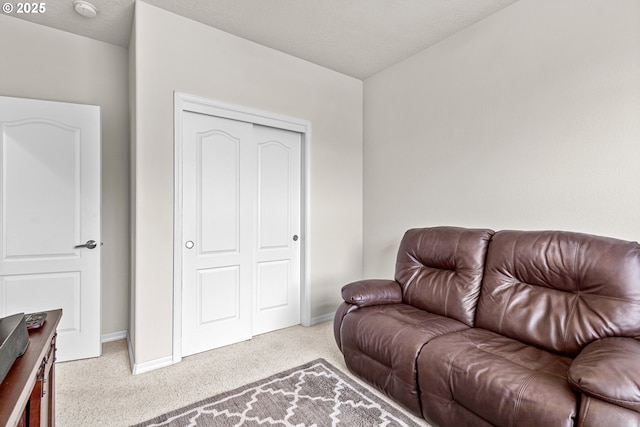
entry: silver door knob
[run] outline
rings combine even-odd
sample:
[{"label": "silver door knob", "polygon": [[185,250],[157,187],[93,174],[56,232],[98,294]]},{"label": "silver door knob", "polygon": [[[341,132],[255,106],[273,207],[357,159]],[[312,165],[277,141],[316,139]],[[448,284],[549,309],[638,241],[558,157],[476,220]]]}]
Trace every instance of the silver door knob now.
[{"label": "silver door knob", "polygon": [[194,242],[192,241],[188,241],[185,243],[185,247],[188,249],[192,249],[194,246]]},{"label": "silver door knob", "polygon": [[86,243],[74,246],[74,248],[82,248],[93,249],[97,246],[97,242],[93,240],[88,240]]}]

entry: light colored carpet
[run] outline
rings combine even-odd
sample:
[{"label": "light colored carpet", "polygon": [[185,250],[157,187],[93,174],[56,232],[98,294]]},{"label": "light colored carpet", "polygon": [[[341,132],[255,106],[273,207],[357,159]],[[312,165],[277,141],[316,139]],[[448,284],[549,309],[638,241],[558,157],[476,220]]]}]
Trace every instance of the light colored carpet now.
[{"label": "light colored carpet", "polygon": [[[349,373],[333,338],[332,321],[309,327],[298,326],[257,336],[251,340],[184,358],[182,362],[168,367],[137,375],[131,375],[126,341],[122,340],[104,344],[102,357],[97,358],[56,364],[56,424],[60,427],[122,427],[132,425],[212,396],[261,379],[319,358],[323,358],[344,372]],[[426,426],[426,422],[409,415],[413,420]],[[378,391],[368,388],[378,395]]]}]

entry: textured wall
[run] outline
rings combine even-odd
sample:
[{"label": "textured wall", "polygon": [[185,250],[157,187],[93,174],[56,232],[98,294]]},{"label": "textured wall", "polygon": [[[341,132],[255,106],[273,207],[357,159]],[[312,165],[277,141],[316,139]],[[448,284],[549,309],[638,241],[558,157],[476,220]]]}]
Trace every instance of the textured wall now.
[{"label": "textured wall", "polygon": [[448,225],[487,227],[498,229],[562,229],[602,234],[632,240],[640,240],[640,167],[640,48],[640,1],[620,0],[614,3],[597,0],[521,0],[486,19],[365,81],[364,110],[365,119],[364,176],[364,275],[389,277],[393,272],[395,255],[402,234],[409,227]]}]

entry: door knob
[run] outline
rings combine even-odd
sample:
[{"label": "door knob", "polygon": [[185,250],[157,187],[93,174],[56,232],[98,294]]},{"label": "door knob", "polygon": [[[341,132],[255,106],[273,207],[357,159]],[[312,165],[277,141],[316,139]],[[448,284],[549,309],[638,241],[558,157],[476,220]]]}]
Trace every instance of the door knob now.
[{"label": "door knob", "polygon": [[88,240],[86,243],[74,246],[74,248],[82,248],[93,249],[97,246],[97,242],[93,240]]},{"label": "door knob", "polygon": [[299,235],[294,235],[293,237],[293,241],[297,241],[299,237],[297,236]]},{"label": "door knob", "polygon": [[188,249],[192,249],[194,246],[194,242],[192,241],[188,241],[185,243],[185,247]]}]

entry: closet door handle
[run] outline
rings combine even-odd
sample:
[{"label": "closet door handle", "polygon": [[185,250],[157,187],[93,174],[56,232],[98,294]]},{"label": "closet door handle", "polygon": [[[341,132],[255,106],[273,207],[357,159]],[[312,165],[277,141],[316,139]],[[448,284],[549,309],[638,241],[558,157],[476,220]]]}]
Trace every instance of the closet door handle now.
[{"label": "closet door handle", "polygon": [[299,235],[294,235],[293,237],[293,241],[297,241],[299,237],[297,236]]}]

